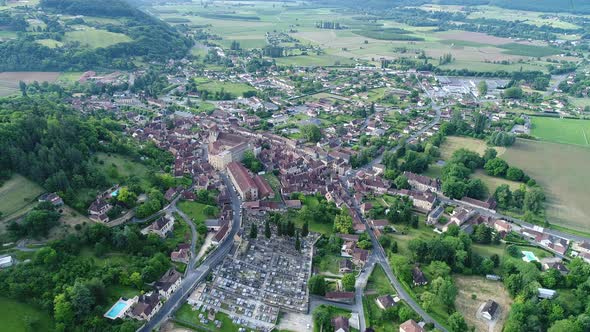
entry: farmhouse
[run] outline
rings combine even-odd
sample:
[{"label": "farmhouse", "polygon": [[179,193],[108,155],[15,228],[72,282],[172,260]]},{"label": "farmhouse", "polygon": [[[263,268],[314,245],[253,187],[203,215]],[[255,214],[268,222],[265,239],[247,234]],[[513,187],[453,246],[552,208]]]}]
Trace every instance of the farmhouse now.
[{"label": "farmhouse", "polygon": [[416,190],[425,191],[430,190],[431,192],[438,193],[440,190],[440,186],[441,184],[439,180],[406,171],[402,174],[408,179],[408,183]]},{"label": "farmhouse", "polygon": [[178,288],[181,282],[182,278],[180,273],[173,268],[171,268],[155,283],[155,287],[160,295],[164,298],[169,298],[172,293]]},{"label": "farmhouse", "polygon": [[166,216],[162,216],[145,228],[141,230],[142,234],[146,235],[151,233],[156,234],[162,238],[165,238],[173,229],[174,223],[174,219]]},{"label": "farmhouse", "polygon": [[339,317],[336,317],[331,320],[331,324],[334,329],[334,332],[349,332],[350,329],[349,324],[348,318],[346,318],[342,316],[337,316]]},{"label": "farmhouse", "polygon": [[158,292],[151,292],[146,294],[139,296],[138,300],[131,312],[130,316],[138,320],[150,320],[157,311],[161,308],[162,304],[159,299]]},{"label": "farmhouse", "polygon": [[419,267],[415,266],[412,270],[413,285],[416,286],[423,286],[428,284],[428,281],[426,277]]},{"label": "farmhouse", "polygon": [[395,306],[400,300],[397,296],[395,297],[390,296],[392,295],[383,295],[385,296],[378,297],[376,300],[377,306],[383,310],[387,309],[387,308]]},{"label": "farmhouse", "polygon": [[58,206],[64,205],[64,202],[62,198],[55,193],[47,193],[39,197],[38,201],[41,202],[48,202],[57,207]]},{"label": "farmhouse", "polygon": [[487,319],[489,320],[493,320],[495,316],[498,311],[499,307],[498,303],[492,300],[488,300],[485,304],[482,310],[482,316]]},{"label": "farmhouse", "polygon": [[425,331],[423,327],[421,327],[418,323],[411,319],[400,325],[399,330],[401,332],[423,332]]}]

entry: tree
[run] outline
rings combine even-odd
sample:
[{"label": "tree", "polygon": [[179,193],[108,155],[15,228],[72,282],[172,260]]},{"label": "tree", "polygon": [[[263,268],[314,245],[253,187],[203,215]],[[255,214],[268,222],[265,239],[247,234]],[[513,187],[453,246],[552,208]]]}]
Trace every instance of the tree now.
[{"label": "tree", "polygon": [[118,192],[116,199],[127,207],[133,207],[135,204],[137,200],[137,196],[134,192],[130,191],[128,187],[121,187]]},{"label": "tree", "polygon": [[486,81],[484,80],[483,80],[479,82],[477,86],[479,94],[479,96],[483,96],[487,95],[488,91],[488,86]]},{"label": "tree", "polygon": [[312,315],[314,323],[321,329],[319,330],[327,330],[330,328],[331,324],[332,312],[331,307],[330,307],[326,305],[321,305],[315,308]]},{"label": "tree", "polygon": [[448,319],[448,325],[451,332],[461,332],[468,331],[468,327],[462,315],[458,312],[454,312]]},{"label": "tree", "polygon": [[535,187],[527,191],[526,191],[524,199],[524,207],[525,211],[530,211],[534,213],[538,213],[542,210],[542,206],[545,199],[545,195],[541,189],[537,187]]},{"label": "tree", "polygon": [[401,175],[394,180],[394,183],[397,189],[409,189],[410,187],[407,176]]},{"label": "tree", "polygon": [[500,207],[506,209],[510,207],[512,203],[512,193],[508,184],[502,184],[496,188],[496,190],[494,193],[494,198],[497,202]]},{"label": "tree", "polygon": [[582,327],[574,321],[573,321],[569,319],[564,319],[556,321],[555,321],[551,327],[546,331],[551,332],[561,332],[565,331],[570,332],[581,332],[583,331]]},{"label": "tree", "polygon": [[299,232],[297,230],[296,235],[295,244],[295,248],[298,252],[301,248],[301,244],[299,236]]},{"label": "tree", "polygon": [[67,326],[73,321],[74,317],[74,312],[72,308],[72,304],[67,300],[66,294],[62,293],[55,296],[54,301],[54,317],[57,322],[62,323]]},{"label": "tree", "polygon": [[514,167],[509,167],[506,174],[506,178],[513,181],[521,181],[523,178],[525,174],[524,173],[521,169]]},{"label": "tree", "polygon": [[486,148],[486,149],[484,152],[483,158],[484,162],[486,162],[497,157],[497,153],[496,149],[492,148]]},{"label": "tree", "polygon": [[352,291],[355,289],[356,279],[355,275],[352,273],[346,273],[342,278],[342,282],[343,288],[347,291]]},{"label": "tree", "polygon": [[324,296],[326,292],[326,283],[323,276],[319,275],[313,275],[308,281],[308,287],[311,294],[317,295]]},{"label": "tree", "polygon": [[135,286],[136,288],[141,289],[143,286],[143,280],[140,273],[136,271],[137,272],[133,272],[129,277],[129,282]]},{"label": "tree", "polygon": [[272,238],[271,237],[271,230],[269,221],[268,218],[265,222],[265,237],[268,239]]},{"label": "tree", "polygon": [[473,239],[477,242],[483,244],[490,244],[492,239],[492,229],[484,224],[483,224],[476,226],[475,233],[474,231]]},{"label": "tree", "polygon": [[510,88],[509,88],[504,91],[503,98],[508,99],[521,99],[523,96],[523,90],[519,87],[512,87]]},{"label": "tree", "polygon": [[447,279],[443,279],[442,277],[439,277],[433,281],[432,289],[434,290],[439,300],[448,307],[453,307],[454,303],[457,293],[457,289],[451,280]]},{"label": "tree", "polygon": [[70,296],[73,309],[77,318],[80,319],[89,314],[92,310],[95,303],[95,300],[87,286],[80,282],[76,282],[72,288],[70,292]]},{"label": "tree", "polygon": [[301,126],[300,130],[303,137],[309,142],[318,142],[321,140],[322,136],[321,131],[319,127],[313,124],[309,124]]},{"label": "tree", "polygon": [[428,291],[426,291],[420,295],[420,298],[422,306],[425,311],[430,312],[431,309],[435,302],[436,298],[434,294]]},{"label": "tree", "polygon": [[301,234],[303,237],[307,237],[307,236],[309,233],[309,221],[307,220],[305,220],[303,224]]},{"label": "tree", "polygon": [[492,176],[501,177],[505,176],[508,168],[509,167],[507,163],[503,159],[499,158],[495,158],[490,160],[484,165],[484,169],[485,169],[487,174]]},{"label": "tree", "polygon": [[474,133],[479,134],[483,133],[486,127],[488,121],[488,117],[483,113],[478,113],[475,115],[474,124]]},{"label": "tree", "polygon": [[348,208],[347,210],[346,208],[341,211],[341,213],[336,216],[334,220],[334,231],[337,233],[349,234],[353,232],[353,222],[352,218],[349,214]]},{"label": "tree", "polygon": [[250,238],[254,239],[257,238],[257,225],[253,222],[252,224],[251,222],[250,232],[249,234]]}]

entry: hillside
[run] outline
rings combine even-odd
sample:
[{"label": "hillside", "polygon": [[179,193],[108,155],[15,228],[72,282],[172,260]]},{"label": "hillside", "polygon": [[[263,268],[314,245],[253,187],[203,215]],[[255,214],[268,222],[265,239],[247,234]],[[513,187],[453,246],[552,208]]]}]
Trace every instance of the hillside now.
[{"label": "hillside", "polygon": [[130,69],[135,66],[133,60],[164,60],[168,58],[179,58],[185,56],[192,44],[191,40],[181,35],[177,30],[121,0],[109,0],[98,2],[90,0],[42,0],[38,8],[43,14],[37,14],[33,8],[22,13],[22,8],[11,16],[39,17],[40,26],[27,26],[26,32],[17,34],[16,38],[0,43],[0,71],[26,71],[71,70],[75,71],[104,68]]}]

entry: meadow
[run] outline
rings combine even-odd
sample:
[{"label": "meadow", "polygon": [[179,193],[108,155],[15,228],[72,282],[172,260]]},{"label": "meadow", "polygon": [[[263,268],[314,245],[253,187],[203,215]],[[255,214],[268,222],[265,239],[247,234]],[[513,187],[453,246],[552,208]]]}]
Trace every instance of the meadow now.
[{"label": "meadow", "polygon": [[42,82],[46,81],[51,83],[56,81],[61,73],[57,72],[2,72],[0,75],[0,97],[7,96],[19,93],[19,81],[22,81],[26,83],[30,83],[34,81]]},{"label": "meadow", "polygon": [[590,146],[590,121],[573,119],[565,119],[545,117],[532,117],[532,130],[531,134],[542,140],[551,142],[576,145],[588,147]]},{"label": "meadow", "polygon": [[124,34],[119,33],[115,33],[104,30],[90,28],[86,28],[86,30],[65,32],[64,42],[78,42],[83,45],[87,46],[91,48],[103,48],[120,43],[132,41],[130,40],[132,39]]},{"label": "meadow", "polygon": [[512,301],[502,282],[496,281],[491,281],[479,276],[458,276],[453,278],[456,285],[459,290],[455,302],[455,306],[465,319],[469,326],[474,326],[477,331],[488,331],[488,324],[487,321],[476,318],[476,314],[480,306],[489,299],[492,299],[500,305],[500,311],[498,320],[493,329],[491,327],[489,331],[496,332],[502,331],[503,326],[509,311]]},{"label": "meadow", "polygon": [[9,299],[0,297],[0,330],[3,331],[17,332],[36,331],[52,331],[54,324],[50,316],[45,312],[31,305],[26,304]]},{"label": "meadow", "polygon": [[241,97],[245,92],[255,91],[255,88],[245,83],[228,82],[224,82],[220,81],[210,80],[206,78],[195,78],[197,85],[198,89],[202,90],[206,90],[213,93],[223,90],[231,94],[235,97]]},{"label": "meadow", "polygon": [[0,212],[2,213],[4,221],[5,220],[24,213],[33,207],[37,201],[37,197],[45,191],[42,187],[22,176],[17,174],[15,174],[0,187]]},{"label": "meadow", "polygon": [[588,188],[590,188],[590,177],[582,175],[587,174],[590,163],[590,149],[579,146],[517,139],[516,144],[506,150],[501,156],[510,164],[523,169],[526,173],[537,181],[543,188],[547,197],[546,208],[547,219],[551,223],[583,231],[589,229],[590,207],[588,203]]}]

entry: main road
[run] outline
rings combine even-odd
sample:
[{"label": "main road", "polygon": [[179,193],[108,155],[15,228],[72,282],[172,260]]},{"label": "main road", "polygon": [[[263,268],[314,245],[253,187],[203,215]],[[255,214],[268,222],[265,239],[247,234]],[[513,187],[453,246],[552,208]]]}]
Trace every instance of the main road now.
[{"label": "main road", "polygon": [[234,238],[240,227],[241,219],[241,201],[231,183],[226,175],[222,174],[221,176],[230,194],[233,215],[231,228],[228,233],[224,241],[211,253],[207,257],[199,267],[195,269],[194,264],[186,267],[188,271],[185,275],[179,287],[163,305],[157,313],[138,330],[140,332],[150,332],[160,325],[171,316],[188,297],[198,283],[202,282],[209,273],[211,269],[220,263],[230,252],[233,246]]}]

